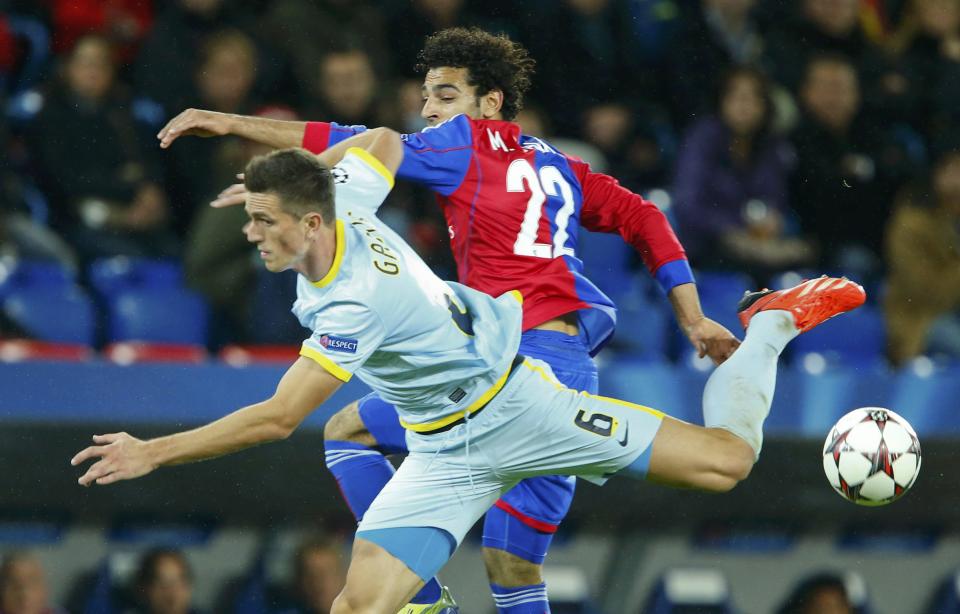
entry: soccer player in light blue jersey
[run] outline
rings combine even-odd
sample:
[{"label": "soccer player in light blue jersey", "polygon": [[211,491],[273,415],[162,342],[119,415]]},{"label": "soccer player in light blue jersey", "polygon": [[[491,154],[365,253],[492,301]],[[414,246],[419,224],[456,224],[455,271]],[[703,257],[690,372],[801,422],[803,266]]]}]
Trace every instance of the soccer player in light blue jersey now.
[{"label": "soccer player in light blue jersey", "polygon": [[617,472],[662,483],[714,491],[727,491],[748,475],[762,447],[762,425],[772,401],[778,356],[790,339],[828,318],[860,305],[865,297],[861,287],[844,279],[820,278],[785,291],[752,293],[740,304],[741,320],[749,326],[743,345],[710,376],[704,395],[704,428],[681,422],[650,408],[562,386],[546,363],[519,355],[523,297],[512,291],[495,298],[461,285],[440,281],[408,246],[375,216],[404,154],[400,136],[387,129],[375,129],[350,138],[316,158],[303,150],[282,150],[253,160],[246,169],[248,240],[256,244],[269,271],[293,269],[300,273],[294,311],[311,335],[270,399],[244,408],[201,428],[143,442],[124,433],[94,435],[94,443],[71,459],[74,465],[98,458],[79,479],[80,485],[107,484],[144,475],[161,466],[202,460],[285,437],[354,374],[395,407],[407,431],[408,457],[367,511],[358,528],[346,585],[331,610],[335,614],[395,612],[445,564],[465,534],[502,493],[527,476],[570,474],[601,484]]}]

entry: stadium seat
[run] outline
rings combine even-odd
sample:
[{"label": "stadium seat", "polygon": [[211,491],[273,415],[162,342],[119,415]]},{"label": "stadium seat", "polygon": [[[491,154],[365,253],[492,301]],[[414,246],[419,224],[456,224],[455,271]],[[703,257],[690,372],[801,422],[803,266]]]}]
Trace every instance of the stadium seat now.
[{"label": "stadium seat", "polygon": [[3,301],[3,310],[12,319],[38,339],[44,341],[90,345],[94,343],[95,324],[93,303],[82,289],[71,285],[39,285],[31,287],[23,287],[12,290]]},{"label": "stadium seat", "polygon": [[182,286],[182,272],[179,264],[171,261],[156,261],[141,259],[134,259],[123,256],[97,260],[90,265],[89,273],[90,283],[103,298],[108,299],[125,290],[137,288],[174,288]]},{"label": "stadium seat", "polygon": [[950,574],[939,586],[932,598],[928,606],[924,611],[928,614],[960,614],[960,569]]},{"label": "stadium seat", "polygon": [[885,330],[882,314],[878,308],[868,304],[828,321],[801,335],[791,342],[789,351],[795,362],[803,360],[804,356],[813,353],[821,354],[828,364],[842,364],[854,366],[871,366],[884,362]]},{"label": "stadium seat", "polygon": [[292,364],[299,357],[299,347],[284,345],[228,345],[221,350],[218,356],[223,362],[235,367],[242,367],[254,364]]},{"label": "stadium seat", "polygon": [[108,345],[103,352],[105,359],[119,365],[127,365],[141,363],[188,363],[199,364],[205,362],[207,358],[207,352],[203,346],[194,344],[173,344],[129,342],[119,342]]},{"label": "stadium seat", "polygon": [[668,354],[669,325],[670,315],[666,312],[668,308],[664,302],[656,302],[636,297],[622,299],[618,307],[618,323],[612,342],[613,346],[630,354],[631,359],[640,360],[664,360]]},{"label": "stadium seat", "polygon": [[590,597],[589,585],[586,574],[582,568],[574,566],[545,565],[543,569],[543,579],[550,588],[550,609],[553,614],[599,614],[599,610],[593,603]]},{"label": "stadium seat", "polygon": [[191,291],[176,287],[130,289],[119,292],[112,297],[108,304],[109,316],[109,341],[137,341],[174,344],[206,344],[208,314],[206,305],[200,297]]},{"label": "stadium seat", "polygon": [[734,610],[730,601],[730,592],[727,580],[719,570],[707,568],[675,568],[667,571],[652,590],[645,606],[641,611],[645,614],[733,614]]},{"label": "stadium seat", "polygon": [[601,290],[616,302],[625,292],[633,273],[630,267],[632,247],[618,234],[583,232],[579,234],[578,253],[584,264],[584,274]]},{"label": "stadium seat", "polygon": [[54,343],[22,339],[13,339],[9,340],[0,340],[0,362],[6,362],[10,363],[28,361],[60,361],[80,362],[93,358],[93,351],[90,346],[82,344]]},{"label": "stadium seat", "polygon": [[892,388],[886,398],[889,408],[903,415],[911,424],[922,439],[926,435],[938,435],[956,422],[956,401],[960,396],[960,364],[938,365],[925,358],[921,358],[908,365],[897,373],[892,382]]},{"label": "stadium seat", "polygon": [[12,270],[8,282],[13,288],[32,288],[37,287],[60,288],[71,286],[75,283],[75,274],[57,263],[41,261],[19,261]]}]

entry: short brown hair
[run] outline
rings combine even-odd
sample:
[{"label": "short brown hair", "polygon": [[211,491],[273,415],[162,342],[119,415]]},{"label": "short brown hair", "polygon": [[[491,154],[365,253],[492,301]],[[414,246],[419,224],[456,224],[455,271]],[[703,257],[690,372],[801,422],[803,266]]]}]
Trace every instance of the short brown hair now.
[{"label": "short brown hair", "polygon": [[253,193],[271,193],[278,197],[282,209],[295,217],[301,217],[310,212],[319,212],[327,225],[332,225],[335,217],[333,176],[330,169],[319,161],[316,156],[302,149],[290,148],[255,157],[248,164],[245,170],[244,182],[247,190]]},{"label": "short brown hair", "polygon": [[477,96],[483,96],[496,88],[503,92],[502,116],[511,122],[523,106],[523,98],[531,83],[535,62],[523,46],[504,35],[495,35],[478,28],[449,28],[438,32],[426,39],[424,47],[419,54],[416,69],[423,73],[442,66],[467,69],[468,84],[476,87]]}]

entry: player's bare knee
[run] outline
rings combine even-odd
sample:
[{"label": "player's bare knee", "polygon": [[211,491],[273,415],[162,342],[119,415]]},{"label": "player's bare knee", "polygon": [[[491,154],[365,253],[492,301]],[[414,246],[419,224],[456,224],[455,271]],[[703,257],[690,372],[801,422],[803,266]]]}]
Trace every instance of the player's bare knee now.
[{"label": "player's bare knee", "polygon": [[366,607],[355,598],[350,596],[345,588],[337,597],[334,601],[330,610],[330,614],[373,614],[374,610]]},{"label": "player's bare knee", "polygon": [[324,439],[328,441],[347,441],[366,444],[365,437],[371,438],[359,414],[359,407],[358,402],[354,401],[330,417],[324,427]]},{"label": "player's bare knee", "polygon": [[483,557],[489,581],[500,586],[511,588],[536,585],[542,583],[542,565],[528,561],[513,554],[500,549],[483,547]]},{"label": "player's bare knee", "polygon": [[719,492],[727,492],[749,476],[755,462],[755,454],[752,448],[743,440],[735,436],[729,436],[722,446],[722,452],[714,456],[715,465],[714,470],[717,477],[713,489]]}]

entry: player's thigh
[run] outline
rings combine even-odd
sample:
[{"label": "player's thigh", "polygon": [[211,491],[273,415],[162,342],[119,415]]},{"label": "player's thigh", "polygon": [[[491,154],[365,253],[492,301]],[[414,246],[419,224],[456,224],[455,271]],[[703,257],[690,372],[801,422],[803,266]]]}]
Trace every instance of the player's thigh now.
[{"label": "player's thigh", "polygon": [[423,586],[424,581],[403,562],[378,545],[362,538],[356,538],[354,543],[345,585],[332,606],[331,614],[352,614],[356,612],[396,612]]},{"label": "player's thigh", "polygon": [[325,427],[324,434],[326,440],[349,441],[377,449],[385,454],[401,454],[407,452],[406,433],[400,423],[395,407],[391,404],[384,401],[373,392],[347,406],[332,416]]},{"label": "player's thigh", "polygon": [[668,485],[719,491],[729,490],[748,475],[755,459],[754,452],[745,441],[723,429],[707,428],[666,417],[653,443],[647,476],[651,481]]},{"label": "player's thigh", "polygon": [[[431,569],[421,569],[415,561],[425,553],[415,551],[416,544],[399,544],[403,551],[390,550],[396,543],[375,538],[381,530],[430,527],[442,530],[452,538],[454,547],[458,545],[472,526],[489,508],[507,485],[478,457],[479,451],[471,451],[470,466],[464,460],[464,453],[442,449],[442,439],[437,442],[439,451],[434,453],[418,451],[407,456],[396,473],[377,496],[363,517],[358,528],[358,536],[372,535],[371,539],[414,568],[428,574]],[[432,563],[438,570],[447,560],[443,558]]]},{"label": "player's thigh", "polygon": [[552,473],[577,476],[601,483],[611,474],[625,467],[643,454],[649,454],[649,449],[663,416],[662,412],[640,405],[572,390],[563,386],[536,361],[528,361],[523,366],[525,370],[511,383],[514,392],[499,411],[490,416],[491,420],[502,419],[503,425],[498,433],[497,452],[506,476],[523,478]]}]

